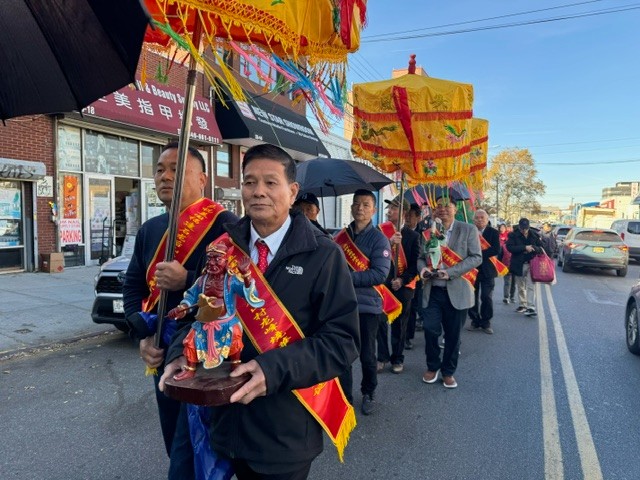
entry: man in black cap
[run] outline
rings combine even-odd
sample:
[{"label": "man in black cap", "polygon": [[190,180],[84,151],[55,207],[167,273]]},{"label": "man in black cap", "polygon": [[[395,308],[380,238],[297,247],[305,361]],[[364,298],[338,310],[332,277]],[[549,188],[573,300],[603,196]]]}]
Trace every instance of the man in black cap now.
[{"label": "man in black cap", "polygon": [[544,252],[540,237],[535,231],[530,228],[530,221],[526,218],[521,218],[518,223],[518,228],[509,234],[506,244],[506,248],[512,255],[509,268],[514,277],[519,298],[519,305],[515,312],[523,313],[528,316],[533,317],[537,315],[535,308],[535,292],[533,283],[528,280],[529,272],[529,262],[536,254]]},{"label": "man in black cap", "polygon": [[302,194],[296,201],[293,206],[299,208],[314,226],[324,233],[328,234],[330,233],[320,225],[317,220],[320,210],[320,206],[318,198],[312,193],[307,192]]}]

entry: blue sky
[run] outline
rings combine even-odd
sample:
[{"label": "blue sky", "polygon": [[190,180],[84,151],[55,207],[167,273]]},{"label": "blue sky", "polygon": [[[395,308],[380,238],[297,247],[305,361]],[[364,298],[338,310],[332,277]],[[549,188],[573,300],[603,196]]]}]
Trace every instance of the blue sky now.
[{"label": "blue sky", "polygon": [[[568,206],[572,199],[576,202],[598,201],[601,197],[601,190],[618,182],[640,180],[640,136],[638,117],[640,113],[640,9],[622,12],[498,29],[393,41],[372,42],[376,35],[442,26],[438,28],[407,33],[411,35],[442,32],[573,15],[640,4],[631,1],[603,0],[586,3],[575,0],[504,1],[460,0],[449,2],[426,0],[408,0],[396,1],[368,0],[368,25],[363,32],[360,50],[349,58],[349,81],[355,84],[390,78],[392,69],[406,68],[410,53],[417,54],[417,64],[425,69],[430,76],[474,84],[474,116],[489,120],[489,157],[505,148],[529,148],[536,162],[540,179],[546,184],[547,192],[540,200],[543,205]],[[584,3],[570,7],[461,25],[445,25],[566,5]]]}]

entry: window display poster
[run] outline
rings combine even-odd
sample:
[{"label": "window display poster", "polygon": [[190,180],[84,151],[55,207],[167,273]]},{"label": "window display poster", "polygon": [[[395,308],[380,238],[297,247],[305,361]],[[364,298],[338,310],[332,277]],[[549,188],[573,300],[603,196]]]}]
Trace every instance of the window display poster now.
[{"label": "window display poster", "polygon": [[92,172],[114,175],[133,176],[139,176],[139,165],[138,161],[139,155],[137,141],[115,136],[86,130],[84,135],[85,141],[85,170]]},{"label": "window display poster", "polygon": [[146,199],[146,220],[151,218],[166,213],[166,207],[158,197],[154,185],[151,183],[146,183],[146,189],[145,193]]},{"label": "window display poster", "polygon": [[59,227],[60,237],[60,241],[62,245],[73,244],[79,244],[83,243],[82,238],[82,232],[81,223],[80,219],[76,218],[65,218],[60,220]]},{"label": "window display poster", "polygon": [[81,171],[81,129],[64,125],[58,125],[58,156],[59,170],[77,171]]},{"label": "window display poster", "polygon": [[17,182],[0,182],[0,218],[5,219],[21,219],[21,191]]},{"label": "window display poster", "polygon": [[63,219],[74,219],[79,218],[78,204],[80,196],[78,190],[78,176],[66,175],[63,178],[63,197],[64,201],[63,206]]}]

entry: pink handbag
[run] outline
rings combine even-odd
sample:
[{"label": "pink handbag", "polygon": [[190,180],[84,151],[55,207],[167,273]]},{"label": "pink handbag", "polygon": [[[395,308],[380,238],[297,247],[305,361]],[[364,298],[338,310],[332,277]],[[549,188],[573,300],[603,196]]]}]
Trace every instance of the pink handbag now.
[{"label": "pink handbag", "polygon": [[531,280],[536,283],[541,283],[554,284],[556,279],[555,276],[555,268],[553,260],[545,253],[534,256],[530,261],[530,272]]}]

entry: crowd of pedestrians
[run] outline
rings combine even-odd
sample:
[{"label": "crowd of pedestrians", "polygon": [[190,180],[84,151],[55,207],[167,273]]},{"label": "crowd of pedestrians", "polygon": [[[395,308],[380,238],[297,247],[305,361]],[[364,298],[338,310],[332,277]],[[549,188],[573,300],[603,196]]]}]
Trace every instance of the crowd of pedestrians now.
[{"label": "crowd of pedestrians", "polygon": [[[189,148],[178,226],[180,235],[173,261],[164,261],[168,214],[151,219],[140,228],[124,286],[125,312],[134,337],[139,341],[141,358],[160,373],[154,377],[162,432],[170,462],[169,478],[200,478],[204,452],[216,458],[215,468],[225,471],[219,478],[257,479],[292,480],[307,478],[313,459],[322,451],[323,428],[341,455],[355,422],[354,404],[363,415],[375,414],[378,374],[389,368],[395,375],[404,373],[404,351],[412,349],[416,331],[423,330],[425,349],[424,383],[455,389],[461,332],[468,316],[468,330],[493,334],[493,289],[505,263],[511,270],[504,283],[504,303],[514,303],[516,290],[519,303],[516,311],[536,316],[534,291],[527,279],[530,258],[551,245],[522,218],[512,233],[503,225],[493,228],[485,211],[477,209],[472,224],[456,219],[457,205],[444,188],[430,210],[397,197],[386,204],[386,222],[374,226],[377,198],[371,190],[356,190],[351,207],[352,223],[331,237],[317,222],[321,204],[313,194],[299,191],[293,159],[281,148],[262,144],[248,149],[243,158],[242,199],[246,215],[240,220],[217,203],[203,198],[206,174],[200,152]],[[196,414],[206,432],[192,448],[193,428],[191,407],[164,396],[167,381],[186,381],[196,376],[199,362],[206,368],[218,367],[224,357],[231,361],[231,376],[249,379],[229,398],[230,403]],[[172,201],[178,145],[169,144],[159,157],[154,178],[158,197],[169,207]],[[189,320],[178,325],[177,332],[156,341],[151,321],[165,290],[167,310]],[[359,358],[361,366],[360,397],[354,399],[352,363]],[[194,312],[207,308],[208,316],[193,316]]]}]

